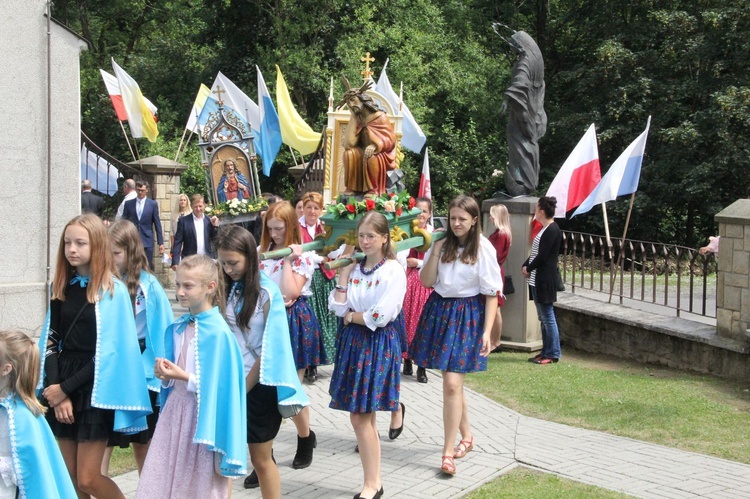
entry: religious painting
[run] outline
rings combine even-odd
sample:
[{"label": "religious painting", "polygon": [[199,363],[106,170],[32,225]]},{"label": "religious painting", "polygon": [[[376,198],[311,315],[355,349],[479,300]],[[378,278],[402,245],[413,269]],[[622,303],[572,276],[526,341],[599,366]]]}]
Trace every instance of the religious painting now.
[{"label": "religious painting", "polygon": [[253,197],[255,189],[252,184],[252,178],[247,158],[242,150],[232,145],[226,145],[216,150],[211,157],[209,168],[210,176],[212,183],[215,203],[221,203],[236,199],[240,201]]}]

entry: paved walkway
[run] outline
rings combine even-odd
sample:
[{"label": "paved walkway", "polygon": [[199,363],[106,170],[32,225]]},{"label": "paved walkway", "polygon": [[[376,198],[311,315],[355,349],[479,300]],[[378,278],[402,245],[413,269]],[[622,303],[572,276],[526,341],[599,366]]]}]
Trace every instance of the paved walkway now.
[{"label": "paved walkway", "polygon": [[[387,439],[390,414],[378,413],[378,420],[381,436],[383,486],[387,498],[458,498],[518,466],[523,466],[643,498],[750,498],[750,466],[721,459],[523,416],[467,388],[475,447],[465,458],[456,461],[458,474],[450,478],[440,472],[443,435],[442,422],[442,388],[440,374],[429,370],[429,383],[419,384],[414,376],[402,377],[401,399],[407,407],[404,432],[396,441]],[[330,398],[327,392],[332,366],[318,368],[320,379],[313,385],[304,384],[311,401],[311,426],[317,437],[318,443],[312,466],[303,470],[293,470],[291,465],[296,449],[296,430],[291,421],[285,419],[274,445],[274,452],[280,469],[283,495],[297,499],[350,498],[361,489],[363,477],[359,456],[354,451],[356,441],[347,413],[327,408]],[[127,497],[134,497],[138,481],[137,472],[130,472],[115,479]],[[259,489],[245,490],[241,480],[234,480],[232,499],[261,498]],[[173,300],[174,315],[178,317],[185,311]]]},{"label": "paved walkway", "polygon": [[[389,414],[379,412],[378,421],[381,435],[383,482],[386,497],[435,498],[451,498],[460,497],[520,465],[640,497],[657,498],[709,497],[714,498],[750,498],[750,466],[716,458],[522,416],[471,390],[467,390],[476,444],[474,450],[457,462],[458,474],[448,478],[439,472],[442,443],[441,386],[439,374],[431,372],[429,384],[418,384],[413,376],[402,379],[402,400],[407,406],[404,432],[396,441],[388,441]],[[319,368],[320,380],[312,385],[305,385],[312,402],[312,428],[317,433],[318,444],[312,466],[303,470],[293,470],[291,464],[296,448],[296,431],[291,421],[285,421],[274,445],[282,480],[282,494],[295,498],[350,498],[361,489],[362,477],[360,461],[354,450],[356,442],[347,413],[328,409],[329,398],[327,391],[331,367]],[[137,484],[137,472],[120,475],[116,480],[127,497],[133,497]],[[233,498],[261,498],[259,490],[244,490],[240,480],[235,480]]]}]

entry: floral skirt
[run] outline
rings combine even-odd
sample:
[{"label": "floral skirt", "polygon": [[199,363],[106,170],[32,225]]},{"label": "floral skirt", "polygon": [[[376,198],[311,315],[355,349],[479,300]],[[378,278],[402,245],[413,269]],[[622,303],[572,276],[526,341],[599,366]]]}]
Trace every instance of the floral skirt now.
[{"label": "floral skirt", "polygon": [[326,354],[320,332],[320,326],[310,305],[305,297],[300,296],[291,307],[287,308],[287,315],[293,356],[298,370],[309,366],[326,365],[330,363]]},{"label": "floral skirt", "polygon": [[332,399],[329,406],[334,409],[344,410],[353,413],[368,413],[374,411],[396,411],[399,406],[401,351],[401,335],[394,322],[373,331],[365,326],[354,324],[343,326],[338,339],[334,370],[331,379],[329,390]]},{"label": "floral skirt", "polygon": [[409,349],[409,355],[418,366],[452,372],[467,373],[487,370],[487,357],[480,357],[484,323],[484,305],[478,295],[466,298],[444,298],[434,291],[427,301],[422,312],[414,339]]},{"label": "floral skirt", "polygon": [[[419,277],[419,269],[412,267],[407,270],[407,289],[403,304],[403,309],[405,320],[406,343],[410,346],[413,341],[423,307],[432,292],[432,288],[425,288],[422,284]],[[408,358],[408,354],[404,353],[404,358]]]},{"label": "floral skirt", "polygon": [[338,318],[328,308],[329,295],[336,285],[336,279],[328,279],[319,268],[314,271],[312,279],[311,286],[312,295],[307,298],[319,323],[326,357],[331,360],[335,355],[335,341],[338,328]]}]

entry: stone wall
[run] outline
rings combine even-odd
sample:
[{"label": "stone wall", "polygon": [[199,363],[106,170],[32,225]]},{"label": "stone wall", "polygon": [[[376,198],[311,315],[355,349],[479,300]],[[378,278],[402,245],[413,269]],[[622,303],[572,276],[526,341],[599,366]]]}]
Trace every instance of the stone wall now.
[{"label": "stone wall", "polygon": [[714,217],[719,224],[719,233],[721,237],[719,247],[717,292],[717,330],[719,335],[743,342],[749,342],[747,333],[750,317],[750,199],[743,199],[737,201],[723,210]]},{"label": "stone wall", "polygon": [[654,314],[575,295],[567,292],[558,294],[559,301],[554,305],[564,354],[567,347],[589,352],[604,354],[636,361],[715,375],[728,378],[746,380],[750,378],[750,349],[745,343],[717,335],[715,327],[680,318]]}]

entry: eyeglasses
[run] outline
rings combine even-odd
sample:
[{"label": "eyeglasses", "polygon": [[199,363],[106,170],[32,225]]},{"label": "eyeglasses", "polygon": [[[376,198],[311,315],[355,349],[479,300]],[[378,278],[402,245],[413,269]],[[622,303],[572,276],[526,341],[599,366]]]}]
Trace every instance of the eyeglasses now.
[{"label": "eyeglasses", "polygon": [[377,234],[367,234],[360,233],[358,236],[359,240],[364,240],[370,242],[374,241],[375,240],[379,237],[381,237]]}]

